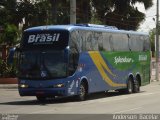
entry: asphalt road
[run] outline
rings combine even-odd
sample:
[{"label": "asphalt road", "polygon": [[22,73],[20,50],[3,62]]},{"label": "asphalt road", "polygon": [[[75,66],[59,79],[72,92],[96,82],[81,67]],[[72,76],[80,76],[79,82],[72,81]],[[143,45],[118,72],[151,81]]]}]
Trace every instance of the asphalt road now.
[{"label": "asphalt road", "polygon": [[[102,118],[108,119],[105,118],[109,117],[113,118],[114,113],[115,114],[156,114],[160,115],[160,87],[160,82],[152,82],[152,83],[146,86],[141,87],[141,91],[140,93],[132,94],[122,94],[117,92],[101,93],[90,95],[86,101],[79,102],[79,101],[74,100],[74,98],[67,98],[63,99],[49,100],[43,103],[37,101],[35,97],[20,97],[18,93],[17,89],[0,89],[0,114],[2,115],[1,119],[5,118],[7,113],[7,115],[15,115],[20,114],[22,118],[23,117],[29,119],[30,117],[34,119],[34,120],[42,118],[48,120],[53,117],[58,119],[73,120],[70,118],[72,115],[72,118],[85,119],[89,120],[92,119],[98,119],[100,120],[100,113]],[[113,114],[111,115],[105,116],[107,115],[105,114]],[[10,116],[15,118],[18,116]],[[49,113],[50,117],[47,117]],[[33,115],[28,115],[28,114],[32,114]],[[63,116],[65,115],[66,117]]]}]

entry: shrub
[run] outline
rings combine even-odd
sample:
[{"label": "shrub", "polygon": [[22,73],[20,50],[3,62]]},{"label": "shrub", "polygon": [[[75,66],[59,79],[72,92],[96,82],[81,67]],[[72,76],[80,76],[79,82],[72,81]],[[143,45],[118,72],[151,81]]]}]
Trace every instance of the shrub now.
[{"label": "shrub", "polygon": [[1,67],[0,72],[0,77],[16,77],[16,71],[15,67],[11,66],[13,65],[8,65],[5,61],[1,60],[0,61],[0,69]]}]

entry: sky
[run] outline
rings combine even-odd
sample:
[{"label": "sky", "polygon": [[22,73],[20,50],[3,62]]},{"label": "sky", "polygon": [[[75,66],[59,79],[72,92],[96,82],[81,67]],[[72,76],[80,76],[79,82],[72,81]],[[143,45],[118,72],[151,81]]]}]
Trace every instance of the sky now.
[{"label": "sky", "polygon": [[[153,6],[147,10],[144,9],[144,5],[139,3],[137,3],[138,10],[139,10],[144,13],[146,14],[146,18],[145,19],[141,24],[138,30],[139,31],[144,32],[148,32],[152,29],[155,28],[156,24],[156,12],[157,8],[156,9],[157,5],[156,7],[157,0],[153,0]],[[159,6],[159,11],[160,9],[160,4]],[[155,21],[153,20],[154,18],[155,20]]]}]

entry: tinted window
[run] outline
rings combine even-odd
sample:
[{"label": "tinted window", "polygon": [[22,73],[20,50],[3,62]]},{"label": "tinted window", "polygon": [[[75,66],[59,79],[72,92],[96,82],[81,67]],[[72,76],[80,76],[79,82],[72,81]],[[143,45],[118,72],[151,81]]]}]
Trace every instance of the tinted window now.
[{"label": "tinted window", "polygon": [[20,54],[19,75],[20,78],[31,79],[47,79],[58,78],[65,77],[66,75],[66,65],[64,55],[64,51],[48,51],[44,52],[36,51],[25,51]]},{"label": "tinted window", "polygon": [[148,36],[144,36],[144,51],[150,50],[150,44],[149,37]]},{"label": "tinted window", "polygon": [[115,51],[128,51],[129,49],[128,43],[129,45],[128,41],[128,37],[127,34],[113,33],[112,36],[112,40],[109,41],[112,41],[113,49]]},{"label": "tinted window", "polygon": [[92,50],[98,51],[96,50],[103,51],[142,51],[149,50],[150,48],[149,40],[148,36],[142,35],[131,34],[114,32],[103,32],[95,31],[79,30],[81,31],[77,32],[78,38],[77,37],[79,49],[80,47],[82,51],[94,51]]},{"label": "tinted window", "polygon": [[129,47],[131,50],[132,51],[143,51],[143,50],[144,44],[143,46],[144,42],[143,36],[135,35],[130,35],[129,42]]},{"label": "tinted window", "polygon": [[69,75],[75,74],[74,73],[76,70],[78,65],[79,55],[78,39],[77,35],[78,35],[75,31],[71,33],[71,38],[69,42],[70,49],[69,52],[69,65],[68,67]]},{"label": "tinted window", "polygon": [[103,38],[102,41],[103,45],[103,49],[101,50],[110,51],[111,51],[111,45],[110,41],[112,41],[112,34],[110,33],[104,33],[102,34]]}]

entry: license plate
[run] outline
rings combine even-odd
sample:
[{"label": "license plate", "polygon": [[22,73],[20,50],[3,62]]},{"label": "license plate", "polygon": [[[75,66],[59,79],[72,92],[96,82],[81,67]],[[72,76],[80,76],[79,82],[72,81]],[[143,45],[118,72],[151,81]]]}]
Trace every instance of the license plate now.
[{"label": "license plate", "polygon": [[44,91],[37,91],[36,94],[41,95],[45,94],[44,93]]}]

